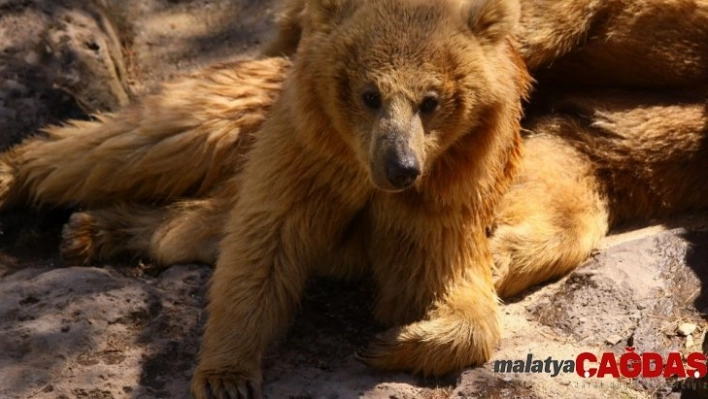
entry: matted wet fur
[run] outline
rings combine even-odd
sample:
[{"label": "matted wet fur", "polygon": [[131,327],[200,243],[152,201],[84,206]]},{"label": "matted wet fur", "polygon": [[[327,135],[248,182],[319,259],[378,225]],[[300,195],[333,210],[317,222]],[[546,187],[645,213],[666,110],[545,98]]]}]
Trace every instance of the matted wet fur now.
[{"label": "matted wet fur", "polygon": [[[149,256],[164,264],[198,261],[217,264],[210,292],[210,316],[192,391],[198,397],[257,397],[260,393],[260,355],[270,340],[283,331],[309,274],[322,273],[343,277],[372,274],[378,286],[377,319],[393,327],[359,356],[361,360],[375,367],[438,375],[486,361],[498,341],[497,296],[513,295],[530,286],[567,273],[584,260],[610,227],[623,220],[663,215],[708,206],[708,182],[699,171],[708,170],[706,90],[565,92],[537,108],[524,124],[528,136],[521,141],[519,119],[528,79],[506,34],[513,28],[514,2],[476,2],[469,19],[459,22],[458,0],[426,2],[386,0],[361,11],[349,1],[313,0],[308,30],[294,65],[283,57],[214,66],[165,86],[163,90],[116,114],[47,129],[47,136],[31,139],[0,155],[0,207],[30,203],[83,205],[89,209],[74,215],[65,229],[62,251],[67,259],[85,262],[126,252]],[[386,170],[392,151],[400,163],[417,162],[421,172],[409,188],[398,192]],[[398,39],[391,15],[427,23],[411,49]],[[470,30],[452,48],[466,48],[464,55],[440,50],[450,25]],[[421,109],[432,93],[436,95],[432,116],[420,115]],[[395,69],[386,60],[393,50],[401,51]],[[381,100],[376,110],[368,96],[373,86]],[[364,60],[352,68],[352,53]],[[361,57],[360,47],[372,52],[371,58]],[[424,86],[429,76],[442,76],[430,85]],[[387,15],[386,24],[368,15]],[[365,33],[355,25],[365,19]],[[371,50],[374,37],[381,53]],[[383,28],[384,36],[368,35]]]}]

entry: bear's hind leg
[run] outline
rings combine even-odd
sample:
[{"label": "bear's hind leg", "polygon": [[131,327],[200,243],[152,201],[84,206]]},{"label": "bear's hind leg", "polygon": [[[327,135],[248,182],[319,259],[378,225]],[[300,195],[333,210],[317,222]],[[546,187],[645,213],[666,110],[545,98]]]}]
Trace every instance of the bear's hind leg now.
[{"label": "bear's hind leg", "polygon": [[176,202],[170,206],[158,208],[140,205],[124,204],[111,207],[74,213],[63,230],[61,250],[62,255],[68,263],[86,264],[94,260],[101,260],[124,254],[128,254],[147,257],[163,265],[194,262],[212,264],[216,261],[218,243],[222,235],[222,224],[227,212],[226,201],[209,199]]},{"label": "bear's hind leg", "polygon": [[496,218],[490,244],[495,262],[495,285],[499,296],[504,297],[512,296],[532,286],[566,274],[583,262],[606,234],[608,229],[608,206],[606,198],[598,192],[599,187],[590,161],[559,138],[545,135],[526,138],[524,164],[517,180],[505,197]]}]

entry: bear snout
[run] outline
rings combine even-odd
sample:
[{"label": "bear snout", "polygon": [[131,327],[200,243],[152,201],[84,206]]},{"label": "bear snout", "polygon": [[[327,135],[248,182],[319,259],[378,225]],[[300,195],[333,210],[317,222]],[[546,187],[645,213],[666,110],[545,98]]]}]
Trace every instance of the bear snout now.
[{"label": "bear snout", "polygon": [[388,181],[395,189],[400,190],[408,188],[414,184],[417,179],[421,174],[421,168],[416,158],[411,154],[397,154],[392,152],[388,154],[385,159],[385,167],[386,177]]},{"label": "bear snout", "polygon": [[384,191],[395,192],[407,189],[414,185],[423,173],[426,158],[424,140],[425,134],[422,121],[409,102],[404,99],[397,104],[390,105],[383,110],[382,115],[376,122],[371,133],[368,152],[370,177],[377,188]]}]

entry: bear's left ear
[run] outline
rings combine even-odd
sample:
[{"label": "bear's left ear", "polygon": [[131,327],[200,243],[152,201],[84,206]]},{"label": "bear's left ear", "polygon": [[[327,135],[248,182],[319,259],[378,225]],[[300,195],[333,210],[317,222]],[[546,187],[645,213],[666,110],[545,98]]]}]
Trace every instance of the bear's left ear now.
[{"label": "bear's left ear", "polygon": [[512,32],[519,20],[520,16],[520,6],[518,0],[470,0],[468,3],[468,24],[473,33],[481,40],[490,43],[495,43],[503,39]]},{"label": "bear's left ear", "polygon": [[310,20],[310,28],[315,31],[329,31],[345,19],[349,15],[353,12],[357,4],[362,0],[306,0],[305,16]]}]

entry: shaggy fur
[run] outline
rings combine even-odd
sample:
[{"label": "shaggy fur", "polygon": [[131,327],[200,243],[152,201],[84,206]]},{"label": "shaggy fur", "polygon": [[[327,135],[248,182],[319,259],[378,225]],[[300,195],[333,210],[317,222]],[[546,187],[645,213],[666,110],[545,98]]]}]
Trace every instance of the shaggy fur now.
[{"label": "shaggy fur", "polygon": [[[379,288],[375,314],[382,323],[395,326],[360,354],[361,361],[378,368],[438,375],[488,360],[499,339],[498,304],[492,281],[492,258],[485,232],[519,162],[521,101],[528,87],[528,76],[502,30],[511,28],[516,14],[513,1],[486,2],[474,8],[454,0],[321,1],[312,1],[299,53],[282,95],[260,131],[241,176],[241,196],[228,217],[210,291],[209,318],[192,387],[197,398],[223,392],[244,393],[257,388],[261,381],[261,360],[268,343],[285,328],[311,273],[339,274],[343,268],[369,268]],[[387,173],[392,163],[415,163],[422,173],[409,190],[401,191]],[[432,95],[438,105],[428,112],[422,111],[423,103]],[[372,91],[378,100],[365,100]]]},{"label": "shaggy fur", "polygon": [[[0,161],[3,182],[11,176],[19,182],[17,186],[0,185],[0,200],[6,206],[26,202],[57,204],[79,203],[95,207],[122,198],[138,201],[162,202],[183,196],[202,196],[242,167],[243,157],[250,147],[252,134],[259,129],[269,108],[280,93],[286,70],[292,65],[286,58],[215,66],[164,85],[161,93],[143,99],[139,104],[127,107],[117,114],[95,116],[95,121],[71,121],[66,126],[45,128],[43,136],[32,138],[1,156],[7,161]],[[193,96],[186,93],[202,93]]]},{"label": "shaggy fur", "polygon": [[524,159],[519,176],[500,206],[490,240],[495,259],[497,292],[503,297],[517,294],[530,286],[567,273],[585,260],[608,229],[621,223],[665,216],[688,210],[708,207],[708,181],[702,171],[708,170],[708,89],[700,88],[653,93],[621,90],[587,91],[565,94],[550,104],[549,109],[529,118],[523,125],[532,134],[524,140]]},{"label": "shaggy fur", "polygon": [[[520,0],[521,18],[513,33],[518,43],[519,52],[529,68],[542,83],[566,86],[606,86],[634,88],[658,88],[683,87],[708,83],[708,0],[574,0],[570,1],[548,0]],[[278,18],[278,31],[275,37],[262,52],[269,57],[295,54],[303,28],[306,0],[285,0]]]},{"label": "shaggy fur", "polygon": [[519,39],[521,55],[540,82],[563,86],[607,86],[631,88],[664,88],[687,87],[708,83],[708,0],[575,0],[569,1],[547,0],[521,0],[522,18],[515,35]]},{"label": "shaggy fur", "polygon": [[[487,360],[498,341],[497,300],[492,281],[492,258],[485,232],[519,162],[521,101],[529,87],[529,77],[507,36],[519,13],[513,0],[466,5],[454,0],[427,1],[393,0],[362,2],[313,0],[307,35],[281,95],[248,153],[242,172],[230,180],[222,171],[238,167],[237,135],[248,142],[248,125],[241,118],[262,118],[278,90],[266,86],[281,79],[283,60],[241,64],[237,72],[208,72],[208,80],[186,79],[136,107],[97,122],[50,130],[50,138],[33,140],[3,156],[2,163],[17,184],[5,194],[8,203],[29,199],[54,203],[73,201],[101,206],[109,199],[158,200],[226,192],[216,200],[188,200],[151,212],[142,205],[120,204],[74,216],[65,232],[64,254],[81,260],[113,253],[120,242],[128,243],[120,249],[142,252],[167,262],[213,258],[212,242],[223,234],[210,291],[209,318],[192,389],[198,398],[257,389],[261,380],[260,362],[267,344],[286,327],[308,277],[314,272],[338,275],[372,273],[380,289],[375,314],[385,324],[396,326],[361,354],[361,360],[375,367],[439,375]],[[414,159],[421,171],[405,191],[393,184],[387,167]],[[181,224],[185,219],[215,221],[222,210],[228,209],[224,228],[202,232]],[[175,173],[168,177],[161,167],[175,155],[191,151],[193,162],[171,162]],[[379,106],[367,105],[361,97],[373,89],[380,98]],[[59,151],[76,155],[59,169]],[[431,97],[435,105],[426,111],[420,110]],[[223,160],[222,150],[232,150],[232,159]],[[123,168],[118,179],[108,171]],[[232,106],[235,113],[224,112],[223,106]],[[224,84],[216,91],[209,84]],[[243,70],[256,76],[241,77]]]},{"label": "shaggy fur", "polygon": [[[83,263],[125,251],[151,257],[165,264],[198,261],[217,264],[210,292],[209,319],[192,389],[197,397],[259,397],[261,356],[268,343],[285,329],[308,277],[316,272],[347,278],[371,273],[379,289],[375,315],[391,328],[359,356],[373,367],[438,375],[487,361],[499,338],[496,293],[507,296],[571,270],[587,257],[608,228],[624,220],[657,216],[708,206],[708,183],[698,171],[708,170],[706,89],[653,94],[629,91],[566,93],[538,106],[525,122],[528,138],[520,139],[519,119],[529,80],[507,35],[518,12],[513,1],[477,1],[462,14],[459,0],[385,0],[381,1],[311,0],[301,20],[306,28],[294,65],[282,57],[215,66],[165,86],[164,90],[116,114],[48,129],[46,137],[32,139],[0,155],[0,208],[30,201],[37,204],[80,204],[90,208],[73,216],[64,233],[63,255]],[[419,164],[422,173],[408,190],[400,191],[390,185],[385,169],[392,152]],[[379,109],[374,111],[361,100],[374,87],[382,99]],[[433,91],[438,105],[431,114],[421,113],[419,107]]]}]

